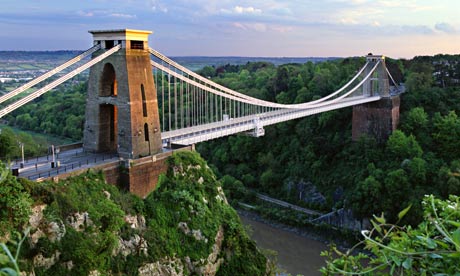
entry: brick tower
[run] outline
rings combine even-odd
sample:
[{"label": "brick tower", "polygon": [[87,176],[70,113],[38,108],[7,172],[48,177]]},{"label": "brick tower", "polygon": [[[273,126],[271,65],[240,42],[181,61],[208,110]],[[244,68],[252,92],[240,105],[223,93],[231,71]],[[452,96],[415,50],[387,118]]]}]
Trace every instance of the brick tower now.
[{"label": "brick tower", "polygon": [[121,44],[121,49],[91,68],[90,72],[86,105],[84,136],[84,150],[94,152],[109,152],[118,153],[121,158],[133,159],[158,153],[161,149],[161,138],[157,98],[150,61],[148,37],[152,32],[137,30],[123,29],[121,30],[111,30],[89,31],[93,36],[94,45],[100,44],[102,49],[94,53],[93,57],[111,48]]}]

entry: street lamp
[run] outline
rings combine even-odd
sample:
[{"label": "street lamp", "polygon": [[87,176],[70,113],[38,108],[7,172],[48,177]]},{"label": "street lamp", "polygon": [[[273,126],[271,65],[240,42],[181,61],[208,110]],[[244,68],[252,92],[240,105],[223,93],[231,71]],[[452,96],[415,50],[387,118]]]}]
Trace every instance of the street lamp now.
[{"label": "street lamp", "polygon": [[51,145],[52,155],[52,159],[51,168],[55,168],[59,167],[59,162],[56,162],[55,153],[55,146],[53,145]]},{"label": "street lamp", "polygon": [[18,142],[19,146],[21,147],[21,151],[22,161],[20,164],[20,168],[24,168],[24,162],[25,164],[24,155],[24,143],[20,142]]}]

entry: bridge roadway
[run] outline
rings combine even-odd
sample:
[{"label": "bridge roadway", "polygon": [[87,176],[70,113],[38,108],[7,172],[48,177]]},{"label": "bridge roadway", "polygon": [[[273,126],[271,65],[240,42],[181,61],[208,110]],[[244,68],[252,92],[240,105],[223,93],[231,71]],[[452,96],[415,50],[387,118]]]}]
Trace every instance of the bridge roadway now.
[{"label": "bridge roadway", "polygon": [[[263,127],[281,122],[312,115],[323,112],[360,104],[379,100],[381,96],[367,97],[359,96],[344,99],[334,103],[306,109],[282,109],[265,113],[237,118],[231,118],[227,120],[198,126],[190,127],[162,133],[162,141],[166,151],[168,146],[172,144],[189,145],[234,134],[242,132],[252,131],[252,136],[262,136],[264,133]],[[91,153],[85,152],[80,148],[64,151],[56,154],[55,163],[59,162],[59,166],[52,167],[52,156],[49,155],[25,160],[24,166],[21,169],[19,160],[13,163],[12,169],[17,171],[18,176],[32,180],[37,180],[52,177],[61,174],[85,168],[90,168],[94,166],[119,160],[119,156],[114,153]]]},{"label": "bridge roadway", "polygon": [[339,101],[331,103],[326,102],[320,106],[303,109],[282,109],[265,113],[226,120],[208,124],[164,132],[161,135],[164,147],[171,144],[190,145],[242,132],[246,132],[255,130],[254,136],[259,136],[263,135],[263,127],[274,124],[337,109],[361,104],[380,100],[381,96],[373,96],[369,97],[361,96],[356,96],[343,99]]},{"label": "bridge roadway", "polygon": [[17,170],[19,177],[26,178],[30,180],[37,180],[52,177],[61,174],[77,170],[79,169],[90,168],[96,165],[107,163],[119,160],[118,154],[102,153],[88,153],[83,151],[83,148],[74,149],[60,152],[55,155],[55,161],[60,163],[60,165],[53,168],[52,165],[53,159],[51,155],[33,158],[25,160],[23,168],[20,167],[21,160],[14,161],[12,167],[13,171]]}]

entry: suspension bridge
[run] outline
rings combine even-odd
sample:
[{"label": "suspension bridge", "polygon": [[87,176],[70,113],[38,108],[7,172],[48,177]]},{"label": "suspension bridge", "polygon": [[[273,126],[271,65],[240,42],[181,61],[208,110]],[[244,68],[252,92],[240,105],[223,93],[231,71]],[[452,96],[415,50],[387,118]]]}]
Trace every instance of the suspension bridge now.
[{"label": "suspension bridge", "polygon": [[[0,97],[0,118],[23,106],[84,71],[90,69],[82,153],[110,153],[115,155],[110,161],[114,158],[134,160],[156,155],[178,146],[186,146],[238,133],[244,133],[257,137],[264,135],[266,126],[342,108],[367,104],[393,98],[403,90],[393,79],[385,64],[385,56],[368,54],[364,65],[339,89],[322,98],[304,103],[290,104],[282,104],[255,98],[223,86],[188,69],[148,46],[148,36],[151,32],[126,29],[122,30],[112,30],[90,31],[94,40],[94,45],[83,53],[20,87]],[[47,80],[46,84],[31,93],[29,89]]]}]

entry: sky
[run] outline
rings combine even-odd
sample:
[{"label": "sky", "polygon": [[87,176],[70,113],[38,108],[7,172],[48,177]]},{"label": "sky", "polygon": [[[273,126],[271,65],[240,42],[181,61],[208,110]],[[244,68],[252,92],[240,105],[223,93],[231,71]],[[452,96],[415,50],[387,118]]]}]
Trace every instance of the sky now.
[{"label": "sky", "polygon": [[150,46],[168,56],[253,56],[276,57],[344,57],[365,55],[370,52],[397,58],[411,58],[418,55],[451,54],[460,54],[460,0],[312,0],[247,0],[243,1],[223,0],[0,0],[0,50],[83,50],[92,46],[92,38],[88,30],[122,29],[126,28],[154,31],[149,40]]}]

